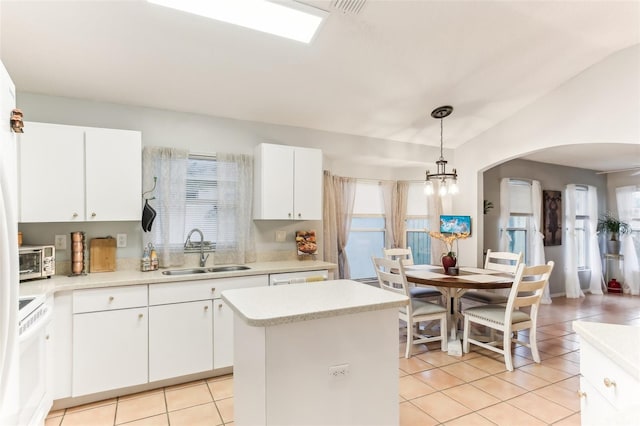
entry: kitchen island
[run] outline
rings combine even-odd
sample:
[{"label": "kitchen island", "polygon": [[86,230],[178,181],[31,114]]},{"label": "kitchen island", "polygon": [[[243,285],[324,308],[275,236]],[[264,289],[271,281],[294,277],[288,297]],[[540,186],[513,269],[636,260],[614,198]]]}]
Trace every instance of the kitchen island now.
[{"label": "kitchen island", "polygon": [[640,391],[640,327],[636,326],[579,321],[573,321],[573,328],[580,337],[580,389],[578,393],[581,401],[581,419],[583,425],[638,425],[640,406],[638,395]]},{"label": "kitchen island", "polygon": [[235,423],[239,425],[352,425],[356,424],[379,425],[391,425],[399,423],[398,392],[398,309],[409,302],[406,297],[350,280],[337,280],[324,282],[228,290],[222,292],[222,297],[234,312],[234,387]]}]

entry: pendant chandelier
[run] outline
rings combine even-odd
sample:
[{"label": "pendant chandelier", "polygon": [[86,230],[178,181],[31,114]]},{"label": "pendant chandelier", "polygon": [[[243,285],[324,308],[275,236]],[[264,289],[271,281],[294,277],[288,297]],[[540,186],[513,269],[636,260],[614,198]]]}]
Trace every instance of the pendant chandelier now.
[{"label": "pendant chandelier", "polygon": [[436,161],[437,168],[437,172],[432,174],[427,169],[426,174],[424,190],[426,195],[430,195],[434,193],[434,188],[433,181],[439,181],[439,186],[438,192],[441,197],[448,194],[454,194],[458,193],[457,178],[457,173],[455,167],[451,173],[446,173],[446,166],[447,162],[443,157],[443,119],[451,114],[453,110],[453,106],[440,106],[432,111],[431,114],[432,118],[440,119],[440,156],[438,161]]}]

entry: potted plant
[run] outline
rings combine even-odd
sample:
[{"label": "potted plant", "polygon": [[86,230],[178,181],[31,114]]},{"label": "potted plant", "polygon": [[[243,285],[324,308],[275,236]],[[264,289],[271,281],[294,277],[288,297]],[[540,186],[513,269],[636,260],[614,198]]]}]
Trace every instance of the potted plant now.
[{"label": "potted plant", "polygon": [[608,212],[599,218],[597,226],[597,232],[606,232],[610,234],[610,239],[607,243],[607,251],[611,254],[619,254],[620,248],[620,242],[618,239],[618,234],[625,234],[630,232],[630,227],[628,223],[622,221],[610,212]]}]

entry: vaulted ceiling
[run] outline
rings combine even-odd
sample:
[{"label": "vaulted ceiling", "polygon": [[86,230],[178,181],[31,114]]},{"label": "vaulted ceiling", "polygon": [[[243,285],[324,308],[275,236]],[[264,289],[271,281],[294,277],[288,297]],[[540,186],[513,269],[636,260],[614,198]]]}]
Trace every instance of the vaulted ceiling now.
[{"label": "vaulted ceiling", "polygon": [[[509,117],[589,67],[624,48],[640,43],[640,1],[496,1],[366,0],[357,14],[338,9],[335,1],[309,0],[305,3],[331,12],[311,45],[304,44],[157,6],[140,0],[122,1],[48,1],[2,1],[0,5],[0,54],[19,91],[112,102],[301,127],[434,146],[439,145],[439,122],[430,117],[431,110],[440,105],[454,105],[454,112],[445,122],[445,148],[454,148]],[[621,167],[625,164],[606,164],[607,168]],[[581,163],[598,170],[597,163]]]}]

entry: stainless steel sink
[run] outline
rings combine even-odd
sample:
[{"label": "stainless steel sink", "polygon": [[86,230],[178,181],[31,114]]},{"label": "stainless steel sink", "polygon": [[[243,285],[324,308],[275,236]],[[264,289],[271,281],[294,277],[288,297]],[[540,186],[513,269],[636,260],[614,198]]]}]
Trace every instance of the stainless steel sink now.
[{"label": "stainless steel sink", "polygon": [[205,269],[197,268],[189,268],[191,269],[187,269],[167,270],[162,272],[162,274],[167,275],[181,275],[200,274],[209,272]]},{"label": "stainless steel sink", "polygon": [[206,270],[209,272],[225,272],[238,271],[251,269],[250,267],[243,265],[230,265],[226,266],[222,266],[209,268]]}]

